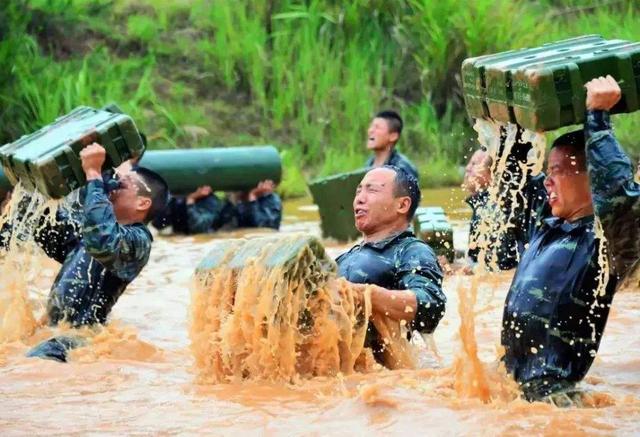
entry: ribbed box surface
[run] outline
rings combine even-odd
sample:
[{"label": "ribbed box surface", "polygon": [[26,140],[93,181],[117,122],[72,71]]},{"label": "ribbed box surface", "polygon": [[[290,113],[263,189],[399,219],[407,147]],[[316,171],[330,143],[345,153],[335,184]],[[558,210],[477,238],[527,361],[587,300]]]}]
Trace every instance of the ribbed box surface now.
[{"label": "ribbed box surface", "polygon": [[466,108],[472,118],[490,118],[498,121],[516,123],[530,130],[545,131],[583,122],[585,118],[585,105],[586,91],[583,84],[596,77],[610,75],[618,81],[622,90],[622,100],[613,108],[612,113],[632,112],[640,109],[640,44],[622,40],[606,40],[597,35],[589,35],[548,44],[535,48],[510,51],[467,59],[463,62],[462,69],[463,88]]},{"label": "ribbed box surface", "polygon": [[107,158],[103,169],[111,168],[132,157],[141,155],[144,149],[144,145],[133,120],[127,115],[85,107],[78,107],[68,114],[59,118],[52,123],[29,135],[21,138],[0,148],[0,162],[9,180],[14,184],[21,181],[28,190],[37,190],[52,198],[60,198],[77,188],[83,185],[86,181],[79,156],[81,149],[95,141],[106,148]]}]

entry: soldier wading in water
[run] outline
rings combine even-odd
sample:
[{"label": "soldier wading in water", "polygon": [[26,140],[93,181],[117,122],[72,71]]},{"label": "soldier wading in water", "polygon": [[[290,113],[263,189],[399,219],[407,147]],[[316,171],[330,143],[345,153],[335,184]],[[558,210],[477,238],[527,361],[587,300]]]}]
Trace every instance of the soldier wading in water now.
[{"label": "soldier wading in water", "polygon": [[[526,398],[530,400],[546,399],[565,406],[576,393],[575,385],[584,378],[594,359],[600,343],[616,288],[636,263],[640,255],[640,187],[634,180],[634,167],[613,135],[609,112],[620,99],[621,91],[615,80],[609,76],[587,82],[587,112],[584,130],[561,135],[554,143],[550,152],[545,183],[552,215],[543,218],[531,237],[529,246],[524,252],[507,296],[503,314],[502,343],[505,349],[504,361],[507,369],[520,384]],[[606,240],[605,247],[609,265],[608,271],[602,271],[598,259],[601,240],[596,237],[596,218],[600,221]]]}]

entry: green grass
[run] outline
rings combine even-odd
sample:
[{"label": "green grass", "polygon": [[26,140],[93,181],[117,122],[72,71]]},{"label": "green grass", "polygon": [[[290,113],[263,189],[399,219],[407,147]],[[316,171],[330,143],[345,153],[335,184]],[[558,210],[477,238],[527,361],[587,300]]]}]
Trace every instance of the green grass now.
[{"label": "green grass", "polygon": [[[304,180],[361,167],[366,158],[365,135],[371,116],[381,108],[395,108],[402,113],[407,125],[399,147],[420,166],[423,185],[459,184],[459,167],[476,141],[461,100],[459,69],[464,58],[533,45],[594,32],[609,38],[640,40],[640,6],[632,0],[606,2],[570,0],[517,1],[511,0],[418,0],[337,2],[326,0],[284,0],[277,2],[254,2],[246,0],[14,0],[0,5],[0,59],[5,68],[0,70],[0,142],[7,142],[49,122],[78,105],[100,106],[113,100],[134,117],[139,127],[149,135],[151,148],[169,148],[277,144],[282,151],[285,170],[280,190],[284,196],[300,195],[306,191]],[[617,136],[635,158],[640,155],[640,138],[636,134],[638,114],[616,117]]]}]

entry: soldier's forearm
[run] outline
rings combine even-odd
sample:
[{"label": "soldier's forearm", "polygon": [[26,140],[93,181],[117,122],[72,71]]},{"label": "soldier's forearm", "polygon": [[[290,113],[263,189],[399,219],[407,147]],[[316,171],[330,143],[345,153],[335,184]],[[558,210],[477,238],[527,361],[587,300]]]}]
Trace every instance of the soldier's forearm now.
[{"label": "soldier's forearm", "polygon": [[609,196],[619,191],[623,184],[633,179],[633,167],[630,160],[621,147],[613,134],[608,112],[600,110],[596,111],[588,111],[585,126],[585,131],[587,160],[592,192],[594,196],[594,204],[597,214],[599,208],[609,200]]},{"label": "soldier's forearm", "polygon": [[417,311],[417,299],[415,293],[410,290],[390,290],[379,286],[375,286],[372,291],[371,298],[373,311],[385,315],[394,320],[400,321],[404,319],[407,323],[413,320]]},{"label": "soldier's forearm", "polygon": [[118,256],[122,237],[119,226],[116,219],[113,207],[106,194],[102,178],[91,180],[87,186],[87,190],[84,205],[84,220],[82,232],[86,248],[91,255],[107,267],[111,265]]}]

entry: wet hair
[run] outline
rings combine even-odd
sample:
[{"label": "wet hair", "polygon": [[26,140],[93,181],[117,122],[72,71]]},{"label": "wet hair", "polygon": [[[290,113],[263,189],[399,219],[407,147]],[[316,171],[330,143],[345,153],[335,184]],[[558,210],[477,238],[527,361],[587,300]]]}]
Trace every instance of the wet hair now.
[{"label": "wet hair", "polygon": [[392,165],[384,165],[382,168],[392,169],[395,173],[394,184],[394,197],[410,197],[411,203],[407,216],[407,220],[411,221],[420,202],[421,198],[421,193],[417,179],[409,173],[403,169]]},{"label": "wet hair", "polygon": [[160,175],[153,171],[143,167],[135,166],[132,169],[142,181],[142,183],[138,185],[140,195],[151,199],[151,205],[145,218],[145,224],[151,221],[166,209],[169,201],[169,189],[167,183]]},{"label": "wet hair", "polygon": [[375,116],[375,118],[381,118],[387,121],[390,132],[397,132],[399,137],[401,135],[403,128],[403,121],[399,114],[396,111],[390,110],[379,111]]},{"label": "wet hair", "polygon": [[553,143],[551,149],[561,148],[567,150],[570,154],[576,158],[577,170],[584,171],[587,169],[585,148],[586,146],[584,133],[581,129],[576,131],[568,132],[558,137]]}]

